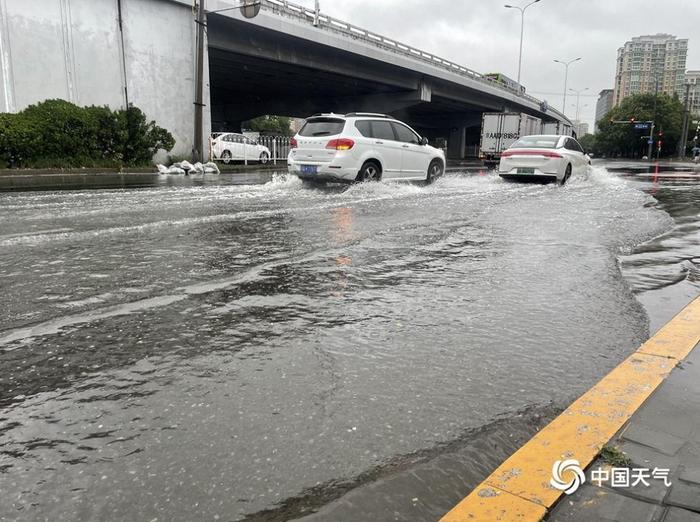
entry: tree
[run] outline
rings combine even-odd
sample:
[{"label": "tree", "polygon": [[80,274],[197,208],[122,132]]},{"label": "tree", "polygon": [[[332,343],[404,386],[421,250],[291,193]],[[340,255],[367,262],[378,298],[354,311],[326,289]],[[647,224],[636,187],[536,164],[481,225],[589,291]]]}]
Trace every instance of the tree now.
[{"label": "tree", "polygon": [[596,136],[592,134],[588,133],[579,138],[579,142],[582,147],[588,152],[596,152]]},{"label": "tree", "polygon": [[256,118],[247,122],[244,122],[243,127],[252,131],[259,132],[265,134],[271,134],[285,136],[292,136],[291,125],[291,118],[280,116],[272,116],[268,115]]},{"label": "tree", "polygon": [[654,144],[655,152],[658,141],[662,141],[661,156],[675,155],[682,130],[684,106],[676,96],[645,94],[626,97],[619,106],[615,107],[602,119],[598,122],[599,132],[596,137],[596,148],[598,153],[610,155],[618,155],[628,157],[640,157],[647,154],[650,129],[636,129],[634,123],[616,124],[612,121],[638,122],[655,121]]}]

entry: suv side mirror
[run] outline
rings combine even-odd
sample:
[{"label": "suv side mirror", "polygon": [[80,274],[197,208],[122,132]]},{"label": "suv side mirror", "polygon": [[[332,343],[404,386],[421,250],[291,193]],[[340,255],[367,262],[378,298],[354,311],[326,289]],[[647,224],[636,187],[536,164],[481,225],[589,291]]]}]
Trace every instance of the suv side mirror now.
[{"label": "suv side mirror", "polygon": [[428,138],[424,137],[422,137],[420,141],[420,144],[423,146],[425,146],[429,144],[429,142]]}]

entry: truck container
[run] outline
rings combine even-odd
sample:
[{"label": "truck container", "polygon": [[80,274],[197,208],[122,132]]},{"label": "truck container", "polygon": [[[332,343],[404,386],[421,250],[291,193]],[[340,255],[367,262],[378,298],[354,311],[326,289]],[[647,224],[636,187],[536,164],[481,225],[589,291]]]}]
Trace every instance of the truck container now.
[{"label": "truck container", "polygon": [[547,135],[562,135],[573,136],[573,129],[570,125],[560,122],[547,122],[542,124],[542,134]]},{"label": "truck container", "polygon": [[542,126],[541,119],[522,113],[484,113],[482,119],[482,127],[480,149],[480,157],[488,166],[499,162],[501,153],[523,136],[540,134]]}]

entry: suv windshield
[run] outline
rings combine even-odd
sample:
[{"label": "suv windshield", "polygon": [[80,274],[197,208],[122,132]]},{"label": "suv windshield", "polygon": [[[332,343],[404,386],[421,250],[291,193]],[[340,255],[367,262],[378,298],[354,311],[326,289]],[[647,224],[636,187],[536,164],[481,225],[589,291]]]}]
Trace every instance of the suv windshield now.
[{"label": "suv windshield", "polygon": [[334,118],[314,118],[308,120],[299,133],[300,136],[311,137],[317,137],[337,135],[343,131],[345,124],[345,120]]},{"label": "suv windshield", "polygon": [[556,148],[559,141],[559,136],[529,136],[522,138],[512,145],[511,148],[544,148],[551,149]]}]

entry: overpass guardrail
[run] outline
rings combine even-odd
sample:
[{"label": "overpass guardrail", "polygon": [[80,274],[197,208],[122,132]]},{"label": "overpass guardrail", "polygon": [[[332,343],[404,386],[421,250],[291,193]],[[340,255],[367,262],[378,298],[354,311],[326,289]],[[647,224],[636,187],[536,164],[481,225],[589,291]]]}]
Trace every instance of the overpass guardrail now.
[{"label": "overpass guardrail", "polygon": [[[484,84],[504,91],[519,98],[541,106],[543,102],[532,96],[501,85],[487,78],[482,74],[454,62],[449,61],[427,52],[367,30],[319,12],[318,19],[318,25],[320,29],[330,30],[348,37],[368,43],[389,51],[419,60],[461,76],[466,77]],[[298,19],[313,24],[317,18],[315,10],[286,0],[262,0],[261,7],[274,13]],[[547,111],[570,123],[569,119],[562,113],[552,107],[548,107]]]}]

